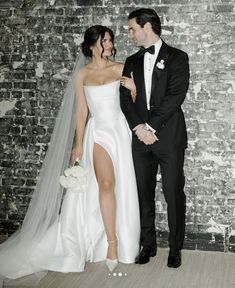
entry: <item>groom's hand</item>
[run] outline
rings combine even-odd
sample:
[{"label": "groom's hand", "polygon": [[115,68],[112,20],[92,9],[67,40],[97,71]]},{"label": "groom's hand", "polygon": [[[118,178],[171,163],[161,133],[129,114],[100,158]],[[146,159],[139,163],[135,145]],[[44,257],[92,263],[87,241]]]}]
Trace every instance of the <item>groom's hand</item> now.
[{"label": "groom's hand", "polygon": [[150,131],[146,131],[146,138],[142,139],[142,143],[143,141],[145,145],[151,145],[155,143],[157,140],[158,142],[158,139],[154,133]]},{"label": "groom's hand", "polygon": [[137,136],[140,141],[144,142],[145,145],[150,145],[154,143],[158,140],[157,136],[152,132],[147,129],[145,124],[138,124],[133,130]]}]

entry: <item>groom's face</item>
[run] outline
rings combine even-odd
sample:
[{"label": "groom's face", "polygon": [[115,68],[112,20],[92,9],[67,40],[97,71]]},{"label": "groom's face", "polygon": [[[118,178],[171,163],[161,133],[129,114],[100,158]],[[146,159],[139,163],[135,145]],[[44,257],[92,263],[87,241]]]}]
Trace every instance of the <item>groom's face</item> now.
[{"label": "groom's face", "polygon": [[130,38],[135,46],[139,47],[140,46],[145,46],[146,38],[146,34],[145,27],[146,26],[142,27],[138,24],[137,23],[135,18],[128,20],[129,32],[129,34]]}]

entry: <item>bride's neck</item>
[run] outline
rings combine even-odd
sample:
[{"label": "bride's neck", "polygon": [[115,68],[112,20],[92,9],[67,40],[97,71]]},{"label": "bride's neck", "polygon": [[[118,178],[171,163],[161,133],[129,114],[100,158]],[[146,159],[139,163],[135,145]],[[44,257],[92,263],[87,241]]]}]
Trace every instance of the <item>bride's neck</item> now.
[{"label": "bride's neck", "polygon": [[104,58],[98,57],[100,58],[96,57],[94,57],[91,59],[90,66],[93,69],[102,69],[106,68],[109,64],[109,62],[110,62],[108,58]]}]

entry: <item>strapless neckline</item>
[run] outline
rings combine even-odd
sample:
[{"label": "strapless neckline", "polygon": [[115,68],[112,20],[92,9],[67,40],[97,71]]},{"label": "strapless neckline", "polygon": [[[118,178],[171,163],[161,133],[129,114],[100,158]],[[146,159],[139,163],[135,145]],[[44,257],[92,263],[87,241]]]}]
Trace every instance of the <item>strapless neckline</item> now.
[{"label": "strapless neckline", "polygon": [[103,84],[95,85],[82,85],[85,87],[101,87],[113,84],[119,82],[120,82],[120,80],[117,80]]}]

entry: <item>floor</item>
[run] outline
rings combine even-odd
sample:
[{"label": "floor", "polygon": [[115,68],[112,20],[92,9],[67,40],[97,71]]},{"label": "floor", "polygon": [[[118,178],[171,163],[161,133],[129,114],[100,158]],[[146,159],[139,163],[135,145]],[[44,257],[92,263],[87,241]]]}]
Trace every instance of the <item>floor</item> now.
[{"label": "floor", "polygon": [[[183,250],[182,255],[182,264],[180,268],[176,269],[166,267],[166,263],[168,254],[168,249],[158,249],[158,253],[156,257],[152,258],[150,262],[144,265],[138,265],[134,264],[128,265],[120,264],[114,273],[110,274],[106,268],[104,262],[94,263],[87,263],[84,273],[70,273],[66,274],[53,272],[49,272],[45,278],[43,278],[37,287],[42,288],[111,288],[187,288],[235,288],[235,253],[211,252],[199,251]],[[27,286],[19,286],[22,288]]]}]

